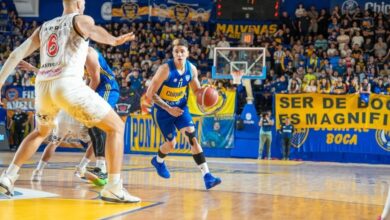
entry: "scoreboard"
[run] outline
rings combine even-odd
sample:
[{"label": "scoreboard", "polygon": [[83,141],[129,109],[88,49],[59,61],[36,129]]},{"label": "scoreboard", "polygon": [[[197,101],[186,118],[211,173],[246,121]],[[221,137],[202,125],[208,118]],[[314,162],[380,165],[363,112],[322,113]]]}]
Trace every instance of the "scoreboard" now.
[{"label": "scoreboard", "polygon": [[279,14],[280,0],[217,0],[216,5],[217,19],[232,20],[249,20],[253,21],[268,20],[276,20],[279,18]]}]

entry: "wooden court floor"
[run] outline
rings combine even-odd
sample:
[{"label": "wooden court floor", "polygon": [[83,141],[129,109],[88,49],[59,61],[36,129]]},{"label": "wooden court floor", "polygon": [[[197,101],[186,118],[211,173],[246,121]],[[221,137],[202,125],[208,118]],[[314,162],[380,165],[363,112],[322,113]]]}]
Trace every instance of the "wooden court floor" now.
[{"label": "wooden court floor", "polygon": [[[38,154],[24,166],[16,186],[17,196],[10,200],[0,196],[0,219],[112,219],[140,219],[144,220],[155,219],[237,219],[241,220],[252,219],[336,219],[375,219],[381,213],[390,181],[389,174],[390,166],[376,165],[324,163],[285,161],[261,161],[246,159],[230,159],[208,158],[209,167],[214,174],[222,178],[222,184],[209,191],[204,190],[203,182],[200,172],[190,156],[176,157],[168,157],[167,164],[171,171],[171,179],[166,180],[158,177],[150,163],[151,155],[125,155],[123,174],[125,186],[129,192],[142,198],[142,202],[138,204],[122,204],[104,203],[98,199],[99,188],[80,181],[73,176],[74,167],[82,157],[82,153],[58,153],[44,173],[44,178],[40,184],[30,182],[30,175],[41,154]],[[1,170],[11,161],[13,153],[0,153]]]}]

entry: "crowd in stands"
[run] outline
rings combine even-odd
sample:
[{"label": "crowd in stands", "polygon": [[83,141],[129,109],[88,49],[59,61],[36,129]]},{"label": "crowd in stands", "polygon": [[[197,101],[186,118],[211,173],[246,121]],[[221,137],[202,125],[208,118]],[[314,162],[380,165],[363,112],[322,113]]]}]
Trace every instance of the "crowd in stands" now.
[{"label": "crowd in stands", "polygon": [[[272,94],[277,93],[327,93],[336,94],[359,93],[367,93],[390,94],[390,16],[367,10],[359,10],[342,12],[338,6],[329,10],[324,9],[320,10],[300,4],[297,8],[294,15],[290,15],[286,12],[281,13],[279,29],[274,33],[266,32],[256,36],[252,46],[259,47],[267,47],[267,62],[268,70],[267,77],[264,81],[256,80],[252,82],[255,99],[259,111],[267,110],[272,108]],[[223,33],[214,31],[200,21],[192,23],[191,22],[175,22],[155,23],[151,22],[143,23],[112,23],[104,25],[106,29],[115,35],[130,32],[135,32],[137,39],[120,47],[99,46],[99,49],[111,65],[121,88],[121,95],[133,93],[143,93],[147,87],[158,66],[171,58],[171,41],[175,38],[181,37],[188,40],[190,47],[190,55],[189,60],[197,66],[200,73],[200,83],[205,84],[215,84],[219,87],[231,87],[230,81],[214,82],[210,76],[214,47],[221,46],[225,47],[241,45],[236,41],[227,38]],[[16,10],[12,10],[2,1],[0,7],[0,68],[14,47],[18,46],[39,25],[35,22],[26,22],[17,16]],[[17,70],[7,81],[8,84],[29,86],[34,84],[34,74]],[[34,65],[39,65],[39,56],[37,52],[28,61]],[[245,91],[239,86],[237,90],[240,96],[245,96]]]}]

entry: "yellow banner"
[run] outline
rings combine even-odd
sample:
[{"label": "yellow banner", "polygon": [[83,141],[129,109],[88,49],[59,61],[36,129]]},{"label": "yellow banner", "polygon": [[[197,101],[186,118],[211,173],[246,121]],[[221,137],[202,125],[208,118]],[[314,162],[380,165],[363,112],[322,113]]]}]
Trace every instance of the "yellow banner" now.
[{"label": "yellow banner", "polygon": [[368,101],[363,101],[359,94],[343,95],[315,94],[276,94],[275,99],[276,127],[279,128],[281,123],[287,115],[290,118],[292,123],[297,128],[333,128],[344,129],[348,128],[365,129],[383,129],[388,130],[390,121],[389,113],[390,107],[390,96],[386,95],[370,94]]},{"label": "yellow banner", "polygon": [[[235,111],[236,95],[236,91],[232,90],[225,90],[227,91],[223,91],[223,93],[226,98],[226,102],[224,106],[217,114],[218,115],[233,115]],[[190,92],[188,100],[188,105],[190,113],[194,115],[204,115],[199,109],[196,103],[196,97],[193,93],[191,89],[190,90],[189,88]],[[215,108],[216,108],[221,104],[219,103],[218,102]],[[222,100],[218,101],[222,103]],[[210,109],[211,111],[214,109]]]},{"label": "yellow banner", "polygon": [[[152,119],[151,115],[131,115],[130,122],[129,127],[130,125],[129,133],[126,135],[130,135],[127,140],[130,140],[131,152],[158,152],[159,146],[163,144],[165,140],[158,127],[154,123]],[[191,154],[191,147],[185,140],[181,133],[177,131],[178,133],[176,140],[177,144],[173,153],[184,154]],[[201,118],[197,117],[194,117],[193,120],[197,133],[197,137],[200,144],[201,124]]]}]

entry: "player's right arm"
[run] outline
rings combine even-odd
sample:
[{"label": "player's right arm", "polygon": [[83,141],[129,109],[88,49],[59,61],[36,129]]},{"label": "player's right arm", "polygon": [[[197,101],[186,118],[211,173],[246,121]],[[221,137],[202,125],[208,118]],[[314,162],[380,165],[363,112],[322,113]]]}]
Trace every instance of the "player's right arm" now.
[{"label": "player's right arm", "polygon": [[173,116],[177,117],[181,115],[183,112],[183,110],[177,107],[172,107],[165,102],[157,93],[158,89],[162,86],[163,82],[168,78],[169,74],[169,68],[167,64],[165,64],[160,66],[153,77],[149,86],[146,93],[146,99],[149,104],[152,101],[157,105],[168,112],[169,113]]},{"label": "player's right arm", "polygon": [[93,48],[89,47],[88,52],[88,53],[85,65],[87,71],[90,76],[91,81],[90,79],[89,87],[93,89],[93,90],[97,90],[96,89],[100,83],[101,79],[100,78],[100,66],[98,58],[98,53]]},{"label": "player's right arm", "polygon": [[92,17],[85,15],[79,15],[74,18],[75,23],[74,27],[78,33],[79,32],[84,38],[84,39],[88,39],[89,38],[99,43],[100,43],[113,46],[117,46],[123,44],[128,41],[131,41],[135,39],[135,35],[132,32],[116,37],[107,32],[105,29],[99,26],[95,25],[95,23]]},{"label": "player's right arm", "polygon": [[0,91],[1,89],[3,84],[8,77],[18,64],[23,59],[31,54],[40,47],[40,45],[39,32],[40,28],[37,28],[29,38],[23,42],[20,46],[13,50],[4,64],[0,71]]}]

